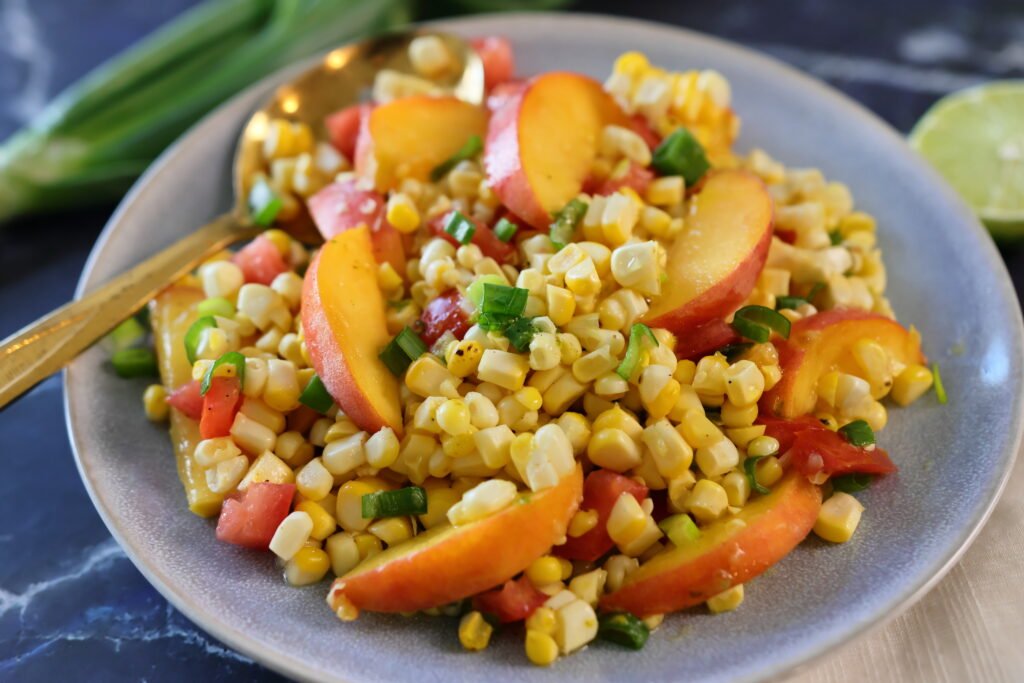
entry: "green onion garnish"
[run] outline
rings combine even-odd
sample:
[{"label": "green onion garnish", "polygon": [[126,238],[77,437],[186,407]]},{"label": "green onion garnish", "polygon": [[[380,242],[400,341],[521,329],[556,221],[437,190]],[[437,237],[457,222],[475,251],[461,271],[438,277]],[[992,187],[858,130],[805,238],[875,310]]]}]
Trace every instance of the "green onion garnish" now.
[{"label": "green onion garnish", "polygon": [[214,316],[204,316],[197,319],[188,329],[184,337],[184,344],[187,358],[192,365],[196,360],[196,352],[200,339],[203,330],[209,328],[216,328],[217,324]]},{"label": "green onion garnish", "polygon": [[852,473],[835,477],[830,480],[834,491],[838,491],[848,493],[855,493],[864,490],[869,487],[874,478],[869,474],[861,473]]},{"label": "green onion garnish", "polygon": [[628,381],[638,370],[644,350],[659,346],[657,339],[649,327],[641,323],[634,323],[631,328],[627,349],[622,361],[616,370],[619,376]]},{"label": "green onion garnish", "polygon": [[428,506],[426,492],[421,486],[411,486],[395,490],[383,491],[363,495],[361,499],[361,516],[366,519],[426,514]]},{"label": "green onion garnish", "polygon": [[554,221],[550,226],[549,236],[555,248],[559,250],[571,242],[576,229],[586,213],[588,208],[588,204],[579,199],[573,199],[554,215]]},{"label": "green onion garnish", "polygon": [[794,310],[805,304],[810,302],[806,299],[795,296],[780,296],[776,298],[776,310],[790,309]]},{"label": "green onion garnish", "polygon": [[264,179],[259,179],[254,183],[249,195],[249,206],[252,219],[256,225],[265,226],[272,225],[283,205],[282,201]]},{"label": "green onion garnish", "polygon": [[736,342],[719,348],[716,353],[720,354],[725,357],[731,363],[738,359],[738,357],[750,349],[754,345],[749,342]]},{"label": "green onion garnish", "polygon": [[679,547],[693,541],[697,540],[700,536],[700,531],[691,517],[687,514],[677,514],[665,518],[657,524],[673,544]]},{"label": "green onion garnish", "polygon": [[380,358],[394,375],[401,377],[412,362],[428,351],[428,347],[414,331],[407,326],[392,339],[379,354]]},{"label": "green onion garnish", "polygon": [[943,405],[947,404],[948,398],[942,379],[938,363],[934,363],[932,366],[933,381],[936,397],[939,403]]},{"label": "green onion garnish", "polygon": [[147,376],[155,376],[157,372],[157,362],[154,352],[147,348],[124,348],[114,352],[111,359],[115,371],[121,378],[131,378]]},{"label": "green onion garnish", "polygon": [[518,317],[511,322],[504,330],[505,335],[514,349],[519,352],[525,352],[529,347],[530,343],[537,331],[533,323],[532,318],[524,317]]},{"label": "green onion garnish", "polygon": [[505,286],[507,280],[502,276],[495,274],[486,274],[477,277],[466,289],[466,298],[478,309],[480,308],[484,293],[484,286],[489,283],[490,284]]},{"label": "green onion garnish", "polygon": [[776,311],[763,306],[751,305],[739,309],[734,315],[732,326],[736,332],[745,338],[762,344],[770,339],[772,331],[777,332],[782,338],[787,339],[790,333],[791,324],[789,320]]},{"label": "green onion garnish", "polygon": [[319,376],[314,375],[301,394],[299,398],[300,403],[322,414],[327,413],[334,404],[334,400],[327,390]]},{"label": "green onion garnish", "polygon": [[197,311],[200,316],[220,316],[226,318],[234,318],[236,311],[235,307],[228,299],[221,297],[212,297],[201,301],[197,306]]},{"label": "green onion garnish", "polygon": [[770,493],[770,489],[760,484],[756,478],[756,468],[757,462],[768,456],[753,456],[745,458],[743,465],[744,472],[748,480],[751,490],[761,494],[766,494]]},{"label": "green onion garnish", "polygon": [[436,182],[440,180],[452,170],[456,165],[462,161],[471,159],[478,155],[483,149],[483,143],[479,135],[472,135],[455,154],[431,170],[430,175],[431,181]]},{"label": "green onion garnish", "polygon": [[111,348],[115,352],[134,346],[145,339],[147,332],[144,326],[134,317],[130,317],[115,327],[107,336]]},{"label": "green onion garnish", "polygon": [[634,650],[639,650],[643,648],[648,639],[650,631],[645,623],[630,613],[620,612],[600,616],[599,623],[598,636],[604,640],[610,641]]},{"label": "green onion garnish", "polygon": [[828,235],[832,246],[838,246],[842,244],[843,238],[841,232],[837,229],[835,230],[829,231]]},{"label": "green onion garnish", "polygon": [[838,431],[848,442],[857,447],[863,448],[875,444],[875,436],[871,428],[866,421],[859,419],[851,422],[841,427]]},{"label": "green onion garnish", "polygon": [[527,289],[485,282],[483,286],[483,292],[480,305],[480,313],[487,316],[506,316],[510,318],[522,315],[525,309],[529,294]]},{"label": "green onion garnish", "polygon": [[661,142],[654,151],[651,164],[661,175],[682,175],[687,186],[691,186],[697,183],[700,179],[710,168],[704,149],[697,139],[686,128],[678,128]]},{"label": "green onion garnish", "polygon": [[245,369],[245,356],[238,352],[227,352],[220,357],[209,367],[202,380],[200,386],[200,395],[205,396],[209,390],[216,371],[221,366],[227,364],[234,366],[235,370],[235,377],[238,377],[240,387],[244,381]]},{"label": "green onion garnish", "polygon": [[476,225],[457,210],[453,211],[444,229],[446,233],[453,237],[458,242],[464,245],[469,243],[472,239],[476,230]]},{"label": "green onion garnish", "polygon": [[503,242],[507,243],[511,241],[518,229],[518,226],[503,216],[495,225],[493,229],[496,237]]}]

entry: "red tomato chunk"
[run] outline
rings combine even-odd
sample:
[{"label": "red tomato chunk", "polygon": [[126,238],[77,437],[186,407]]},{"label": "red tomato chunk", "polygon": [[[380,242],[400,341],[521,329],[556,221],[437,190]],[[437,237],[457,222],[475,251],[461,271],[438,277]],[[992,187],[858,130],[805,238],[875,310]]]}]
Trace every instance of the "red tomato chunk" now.
[{"label": "red tomato chunk", "polygon": [[238,379],[233,377],[214,377],[211,382],[209,390],[203,398],[202,414],[200,422],[200,435],[205,439],[228,436],[235,417],[240,407],[242,398]]},{"label": "red tomato chunk", "polygon": [[203,412],[203,404],[204,400],[200,393],[200,382],[196,379],[175,389],[167,398],[167,403],[172,407],[178,410],[188,417],[197,421],[201,419]]},{"label": "red tomato chunk", "polygon": [[514,55],[511,45],[507,39],[497,36],[490,36],[471,40],[471,44],[483,63],[485,82],[485,89],[489,90],[495,86],[510,80],[514,76],[515,66]]},{"label": "red tomato chunk", "polygon": [[432,346],[446,331],[450,331],[456,338],[461,340],[470,327],[468,316],[463,306],[463,298],[457,290],[452,290],[429,302],[421,316],[422,330],[418,334],[428,346]]},{"label": "red tomato chunk", "polygon": [[499,589],[494,589],[477,595],[473,600],[474,609],[493,615],[502,623],[508,623],[528,619],[549,597],[537,590],[525,575],[516,580],[509,580]]},{"label": "red tomato chunk", "polygon": [[276,277],[290,269],[283,255],[274,243],[264,235],[260,235],[234,255],[233,260],[241,269],[246,282],[266,285],[270,285]]},{"label": "red tomato chunk", "polygon": [[648,491],[646,486],[620,474],[607,470],[596,470],[588,475],[584,484],[584,494],[580,510],[596,510],[598,514],[598,521],[595,527],[581,536],[574,538],[570,536],[565,544],[554,547],[554,554],[573,560],[595,561],[610,550],[614,544],[607,532],[606,525],[612,509],[622,492],[628,492],[641,502],[647,497]]},{"label": "red tomato chunk", "polygon": [[855,446],[810,415],[788,420],[760,415],[756,423],[766,425],[766,435],[777,439],[780,444],[780,453],[788,453],[793,466],[804,475],[811,476],[822,473],[832,476],[852,473],[885,474],[895,472],[897,468],[884,449],[876,446],[870,449]]},{"label": "red tomato chunk", "polygon": [[324,121],[331,144],[351,162],[354,158],[356,143],[360,127],[361,117],[372,109],[372,105],[361,104],[347,107],[327,116]]},{"label": "red tomato chunk", "polygon": [[221,541],[253,549],[266,550],[277,528],[290,511],[295,489],[295,484],[279,484],[264,482],[250,484],[245,491],[237,492],[226,498],[223,504],[216,529],[216,538]]}]

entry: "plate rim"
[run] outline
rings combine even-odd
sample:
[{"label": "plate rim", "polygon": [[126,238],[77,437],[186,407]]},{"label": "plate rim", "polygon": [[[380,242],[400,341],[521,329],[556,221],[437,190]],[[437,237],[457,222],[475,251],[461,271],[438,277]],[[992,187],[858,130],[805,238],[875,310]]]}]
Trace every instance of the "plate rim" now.
[{"label": "plate rim", "polygon": [[[478,22],[501,21],[543,22],[560,21],[601,25],[631,25],[641,29],[709,45],[750,61],[771,72],[772,77],[784,78],[831,101],[889,139],[892,144],[913,157],[920,171],[970,220],[980,251],[996,272],[1000,295],[1015,313],[1007,328],[1013,328],[1012,353],[1024,354],[1024,319],[1010,275],[992,239],[966,204],[929,164],[911,150],[902,135],[869,109],[828,84],[764,52],[727,39],[662,22],[596,13],[528,12],[484,13],[412,24],[443,29],[464,29]],[[242,629],[233,628],[176,592],[169,577],[144,561],[145,553],[125,540],[118,522],[93,485],[83,458],[71,397],[75,366],[64,368],[62,381],[65,422],[77,469],[90,500],[110,533],[136,568],[157,591],[198,627],[261,665],[282,675],[312,681],[321,679],[322,671],[276,651],[260,649]],[[1019,385],[1014,398],[1018,408],[1015,433],[1011,435],[1009,454],[1003,453],[1004,468],[991,487],[992,494],[961,531],[952,549],[933,571],[888,606],[881,605],[870,618],[786,660],[770,660],[759,674],[747,680],[778,680],[802,670],[888,624],[922,598],[953,568],[977,537],[1000,500],[1018,458],[1024,436],[1024,386]],[[163,168],[172,164],[186,141],[204,124],[258,91],[268,94],[279,81],[312,65],[331,50],[316,56],[287,65],[227,99],[191,126],[157,157],[121,200],[97,238],[84,265],[75,290],[75,300],[100,283],[92,282],[93,272],[130,207]]]}]

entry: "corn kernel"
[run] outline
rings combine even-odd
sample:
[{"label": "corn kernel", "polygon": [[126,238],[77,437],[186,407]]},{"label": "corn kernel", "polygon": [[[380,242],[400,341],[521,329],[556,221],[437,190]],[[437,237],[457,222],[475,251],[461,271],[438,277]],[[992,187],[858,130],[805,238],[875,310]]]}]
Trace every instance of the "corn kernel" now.
[{"label": "corn kernel", "polygon": [[427,490],[428,507],[426,513],[418,517],[423,527],[429,529],[447,521],[447,511],[461,499],[461,492],[446,487]]},{"label": "corn kernel", "polygon": [[303,586],[317,583],[323,579],[331,565],[328,553],[318,547],[305,546],[299,549],[292,558],[285,563],[284,574],[287,583],[292,586]]},{"label": "corn kernel", "polygon": [[512,503],[517,494],[515,483],[503,480],[493,479],[484,482],[465,492],[460,501],[448,510],[447,517],[455,527],[482,519],[503,509]]},{"label": "corn kernel", "polygon": [[510,391],[515,391],[522,388],[529,368],[528,360],[520,355],[494,349],[487,349],[482,355],[477,372],[478,378],[482,381],[492,383]]},{"label": "corn kernel", "polygon": [[321,541],[326,539],[333,534],[337,526],[334,518],[315,502],[311,501],[304,501],[295,506],[295,510],[306,513],[310,518],[312,522],[310,537]]},{"label": "corn kernel", "polygon": [[712,614],[717,614],[735,610],[742,602],[744,598],[744,589],[743,584],[739,584],[728,589],[712,597],[707,600],[707,605]]},{"label": "corn kernel", "polygon": [[734,404],[730,401],[726,401],[722,406],[721,411],[721,417],[723,425],[728,428],[732,428],[747,427],[752,425],[757,417],[758,413],[758,407],[756,403],[741,407]]},{"label": "corn kernel", "polygon": [[471,611],[461,619],[458,630],[460,642],[465,649],[471,651],[479,651],[484,649],[488,646],[493,630],[491,624],[487,622],[479,611]]},{"label": "corn kernel", "polygon": [[898,374],[893,383],[891,394],[892,399],[899,405],[906,406],[914,402],[924,394],[932,386],[934,379],[932,373],[927,367],[917,364],[911,364]]},{"label": "corn kernel", "polygon": [[301,549],[313,530],[313,521],[307,513],[302,511],[295,511],[286,516],[278,526],[269,544],[269,549],[281,559],[289,560]]},{"label": "corn kernel", "polygon": [[451,346],[451,353],[446,353],[447,370],[457,377],[464,378],[476,372],[484,351],[483,345],[477,341],[464,339]]},{"label": "corn kernel", "polygon": [[755,478],[758,484],[767,487],[771,487],[782,478],[784,471],[778,459],[773,456],[768,456],[757,462],[755,470]]},{"label": "corn kernel", "polygon": [[556,557],[550,556],[542,556],[532,562],[526,571],[526,575],[534,585],[539,585],[550,584],[561,580],[562,576],[561,564]]},{"label": "corn kernel", "polygon": [[823,503],[813,529],[816,535],[828,541],[835,543],[842,543],[848,541],[852,536],[859,524],[864,508],[860,502],[850,494],[843,492],[835,492],[830,498]]},{"label": "corn kernel", "polygon": [[592,606],[596,606],[603,592],[607,577],[607,570],[598,568],[574,577],[569,584],[568,589],[576,595],[581,600]]},{"label": "corn kernel", "polygon": [[608,534],[617,545],[625,545],[637,539],[644,531],[648,516],[631,493],[623,492],[617,499],[613,506],[606,523]]},{"label": "corn kernel", "polygon": [[378,538],[389,547],[395,545],[411,538],[414,532],[409,517],[391,517],[375,521],[367,527],[367,531]]},{"label": "corn kernel", "polygon": [[317,501],[325,497],[333,489],[334,482],[332,474],[324,467],[320,458],[316,458],[311,460],[299,470],[296,476],[296,488],[302,496],[312,501]]},{"label": "corn kernel", "polygon": [[722,438],[712,444],[696,449],[695,459],[700,470],[708,477],[716,477],[724,474],[739,465],[739,454],[736,446],[728,439]]},{"label": "corn kernel", "polygon": [[764,377],[756,364],[748,360],[741,360],[729,366],[724,372],[726,391],[730,402],[736,406],[743,407],[754,405],[760,398],[764,390]]},{"label": "corn kernel", "polygon": [[355,567],[361,560],[359,549],[354,540],[353,535],[347,532],[338,532],[326,539],[325,547],[330,559],[332,572],[337,576],[342,576]]},{"label": "corn kernel", "polygon": [[558,646],[552,635],[532,628],[528,628],[526,633],[525,644],[525,649],[527,657],[534,665],[541,666],[547,666],[553,663],[558,657]]},{"label": "corn kernel", "polygon": [[338,491],[335,517],[339,525],[346,531],[364,531],[373,520],[362,518],[362,497],[386,489],[385,485],[378,480],[361,479],[345,482]]},{"label": "corn kernel", "polygon": [[294,482],[294,474],[291,468],[273,453],[268,451],[259,456],[253,461],[244,477],[238,485],[238,490],[244,490],[252,483],[268,482],[281,484]]},{"label": "corn kernel", "polygon": [[702,448],[710,446],[722,439],[722,434],[718,427],[699,410],[690,410],[685,413],[678,427],[687,442],[694,448]]},{"label": "corn kernel", "polygon": [[721,484],[727,495],[729,505],[735,507],[742,507],[746,502],[750,494],[750,485],[746,476],[739,472],[734,471],[725,475],[722,480]]},{"label": "corn kernel", "polygon": [[610,428],[596,430],[587,446],[587,454],[591,462],[600,467],[618,472],[624,472],[640,464],[642,458],[640,450],[636,443],[627,433],[620,429]]},{"label": "corn kernel", "polygon": [[722,486],[708,479],[704,479],[697,482],[686,499],[686,510],[695,517],[699,523],[708,523],[714,521],[724,514],[728,505],[728,495]]}]

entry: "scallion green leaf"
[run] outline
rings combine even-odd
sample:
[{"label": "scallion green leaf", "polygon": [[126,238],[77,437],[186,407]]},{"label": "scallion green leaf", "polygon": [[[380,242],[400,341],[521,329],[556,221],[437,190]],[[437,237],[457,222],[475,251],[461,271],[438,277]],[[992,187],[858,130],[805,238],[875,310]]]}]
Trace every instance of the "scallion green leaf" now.
[{"label": "scallion green leaf", "polygon": [[134,317],[130,317],[122,322],[107,335],[109,346],[113,352],[116,352],[137,345],[145,339],[147,332],[143,325]]},{"label": "scallion green leaf", "polygon": [[398,377],[402,376],[412,362],[428,351],[428,347],[423,341],[412,329],[407,326],[390,341],[380,353],[379,357],[393,374]]},{"label": "scallion green leaf", "polygon": [[944,406],[948,402],[948,398],[942,379],[938,362],[932,365],[933,383],[937,401]]},{"label": "scallion green leaf", "polygon": [[249,207],[252,220],[256,225],[265,226],[272,225],[283,205],[282,200],[264,179],[259,179],[252,186],[249,196]]},{"label": "scallion green leaf", "polygon": [[209,328],[216,328],[217,324],[214,316],[204,316],[197,319],[188,329],[184,337],[184,344],[187,358],[190,364],[194,364],[197,359],[196,352],[203,330]]},{"label": "scallion green leaf", "polygon": [[599,620],[598,637],[634,650],[641,650],[648,640],[650,632],[645,623],[632,614],[624,612],[601,615]]},{"label": "scallion green leaf", "polygon": [[829,231],[828,235],[832,246],[837,246],[842,244],[843,238],[841,233],[838,229],[834,229],[836,230]]},{"label": "scallion green leaf", "polygon": [[326,414],[334,404],[334,399],[329,393],[318,375],[314,375],[304,389],[299,398],[300,403],[322,414]]},{"label": "scallion green leaf", "polygon": [[755,305],[749,305],[738,310],[734,315],[732,325],[735,331],[743,337],[757,343],[763,343],[769,341],[773,330],[785,339],[789,337],[791,325],[790,321],[778,312],[767,307]]},{"label": "scallion green leaf", "polygon": [[809,303],[806,299],[795,296],[780,296],[776,298],[776,310],[779,311],[785,309],[790,309],[794,310],[805,304]]},{"label": "scallion green leaf", "polygon": [[496,237],[503,242],[507,243],[511,241],[518,229],[517,225],[503,216],[495,225],[493,230]]},{"label": "scallion green leaf", "polygon": [[691,517],[687,514],[677,514],[667,517],[660,522],[659,521],[658,526],[675,546],[680,547],[685,544],[696,540],[700,537],[700,531]]},{"label": "scallion green leaf", "polygon": [[524,317],[519,317],[515,319],[505,328],[504,333],[513,348],[519,352],[525,352],[529,347],[530,343],[537,331],[533,323],[532,318]]},{"label": "scallion green leaf", "polygon": [[221,297],[212,297],[202,300],[197,306],[197,311],[200,316],[220,316],[226,318],[233,318],[236,312],[235,306],[228,299]]},{"label": "scallion green leaf", "polygon": [[484,286],[487,284],[502,285],[504,286],[507,281],[504,277],[496,274],[485,274],[477,277],[466,289],[466,296],[476,309],[480,308],[484,293]]},{"label": "scallion green leaf", "polygon": [[711,167],[704,150],[699,141],[686,128],[678,128],[662,141],[654,151],[651,164],[661,175],[676,175],[683,176],[688,187],[695,185]]},{"label": "scallion green leaf", "polygon": [[642,358],[643,351],[649,348],[656,348],[659,344],[657,339],[649,327],[641,323],[634,323],[631,328],[627,348],[624,356],[616,371],[619,376],[628,381],[638,369]]},{"label": "scallion green leaf", "polygon": [[450,172],[461,161],[473,159],[483,150],[483,143],[480,135],[472,135],[455,154],[431,170],[430,175],[431,181],[437,182]]},{"label": "scallion green leaf", "polygon": [[860,419],[850,422],[837,430],[848,442],[857,447],[862,448],[875,444],[875,436],[872,429],[865,420]]},{"label": "scallion green leaf", "polygon": [[506,316],[511,318],[522,315],[525,309],[529,294],[529,290],[522,288],[484,282],[480,308],[481,314],[487,316]]},{"label": "scallion green leaf", "polygon": [[361,514],[363,518],[368,519],[426,514],[428,505],[426,491],[417,485],[394,490],[377,492],[363,495],[361,499]]},{"label": "scallion green leaf", "polygon": [[855,493],[864,490],[869,487],[874,478],[869,474],[863,473],[852,473],[831,478],[833,490],[848,493]]},{"label": "scallion green leaf", "polygon": [[444,228],[445,232],[451,236],[460,244],[464,245],[470,243],[476,231],[476,225],[457,210],[452,212]]},{"label": "scallion green leaf", "polygon": [[550,226],[549,237],[558,251],[571,242],[576,229],[587,211],[589,205],[576,197],[568,203],[554,216],[554,221]]},{"label": "scallion green leaf", "polygon": [[753,456],[745,458],[743,464],[743,468],[751,490],[761,494],[765,494],[770,493],[770,489],[762,485],[757,481],[756,474],[756,468],[757,462],[768,456]]},{"label": "scallion green leaf", "polygon": [[240,387],[244,383],[245,369],[245,356],[238,352],[227,352],[220,357],[209,367],[202,380],[200,386],[200,395],[205,396],[209,390],[213,379],[218,368],[224,365],[232,365],[235,369],[235,375],[238,379]]},{"label": "scallion green leaf", "polygon": [[115,371],[121,378],[131,378],[149,376],[155,376],[157,372],[157,362],[153,350],[146,348],[125,348],[114,352],[111,359]]}]

